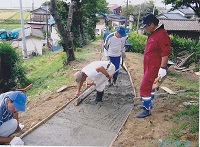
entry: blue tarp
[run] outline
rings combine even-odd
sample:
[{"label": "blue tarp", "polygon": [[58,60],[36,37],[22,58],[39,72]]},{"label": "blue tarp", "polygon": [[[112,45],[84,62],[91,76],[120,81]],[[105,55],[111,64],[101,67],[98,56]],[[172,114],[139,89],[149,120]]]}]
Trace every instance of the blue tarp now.
[{"label": "blue tarp", "polygon": [[10,39],[14,39],[18,38],[19,32],[20,30],[21,32],[21,28],[16,28],[18,29],[14,29],[10,32],[9,37]]},{"label": "blue tarp", "polygon": [[0,29],[0,39],[6,39],[7,37],[7,31],[4,29]]}]

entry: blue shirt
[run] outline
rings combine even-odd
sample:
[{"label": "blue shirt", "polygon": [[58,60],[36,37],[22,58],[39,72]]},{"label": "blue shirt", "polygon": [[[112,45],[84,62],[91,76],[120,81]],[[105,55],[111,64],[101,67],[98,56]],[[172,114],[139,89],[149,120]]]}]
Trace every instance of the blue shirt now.
[{"label": "blue shirt", "polygon": [[11,92],[7,92],[0,95],[0,126],[5,122],[13,118],[13,113],[12,113],[8,111],[8,107],[6,101],[6,100],[8,97],[8,93],[9,93]]}]

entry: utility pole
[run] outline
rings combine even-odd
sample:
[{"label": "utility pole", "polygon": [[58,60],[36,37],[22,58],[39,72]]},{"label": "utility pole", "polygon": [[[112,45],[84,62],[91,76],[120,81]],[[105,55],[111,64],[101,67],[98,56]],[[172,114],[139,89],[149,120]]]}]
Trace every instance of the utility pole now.
[{"label": "utility pole", "polygon": [[138,34],[139,25],[140,13],[141,5],[140,3],[139,10],[139,11],[137,23],[137,32]]},{"label": "utility pole", "polygon": [[27,52],[26,43],[25,36],[24,23],[23,13],[22,6],[22,0],[18,0],[20,1],[20,11],[21,23],[22,35],[23,49],[22,47],[23,51],[23,58],[26,59],[27,57]]},{"label": "utility pole", "polygon": [[[46,35],[47,43],[47,47],[49,47],[49,43],[48,30],[49,32],[48,27],[48,6],[46,4],[46,26],[47,24],[46,31]],[[47,1],[46,0],[46,2],[47,2]]]},{"label": "utility pole", "polygon": [[128,17],[128,0],[127,0],[126,5],[126,13],[125,26],[125,30],[127,27],[127,23],[128,19],[127,21]]},{"label": "utility pole", "polygon": [[153,10],[153,14],[155,13],[155,9],[156,5],[155,7],[156,3],[156,0],[155,0]]}]

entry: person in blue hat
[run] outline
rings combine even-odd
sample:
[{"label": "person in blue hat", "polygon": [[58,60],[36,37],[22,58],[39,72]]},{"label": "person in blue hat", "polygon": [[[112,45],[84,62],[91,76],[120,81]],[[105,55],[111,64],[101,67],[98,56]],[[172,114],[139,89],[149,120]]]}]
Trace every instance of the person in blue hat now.
[{"label": "person in blue hat", "polygon": [[[104,52],[107,57],[115,66],[116,71],[118,68],[119,70],[120,62],[121,55],[124,59],[125,57],[125,44],[127,36],[126,31],[125,33],[125,28],[123,26],[119,26],[116,31],[117,32],[110,33],[106,38],[104,45]],[[119,72],[116,72],[113,76],[113,81],[109,80],[109,85],[115,85]]]},{"label": "person in blue hat", "polygon": [[26,96],[23,92],[19,91],[9,91],[11,92],[2,93],[0,96],[0,143],[9,143],[12,145],[22,145],[23,143],[23,141],[18,137],[10,137],[10,135],[16,131],[20,131],[21,129],[21,127],[18,120],[18,111],[22,111],[23,112],[25,111],[26,101],[27,97]]}]

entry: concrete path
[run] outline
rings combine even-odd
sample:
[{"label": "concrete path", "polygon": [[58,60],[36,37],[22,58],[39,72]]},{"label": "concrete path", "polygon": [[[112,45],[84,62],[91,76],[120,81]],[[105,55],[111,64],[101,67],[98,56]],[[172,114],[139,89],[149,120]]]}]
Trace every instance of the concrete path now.
[{"label": "concrete path", "polygon": [[133,107],[133,89],[130,82],[128,74],[123,70],[121,70],[118,79],[118,86],[114,87],[106,87],[104,94],[103,100],[103,104],[92,105],[91,100],[95,99],[96,93],[95,91],[87,97],[79,106],[74,106],[73,101],[44,124],[39,127],[35,130],[23,138],[25,145],[54,146],[107,146],[111,145],[116,138],[117,134],[126,120],[130,113]]}]

